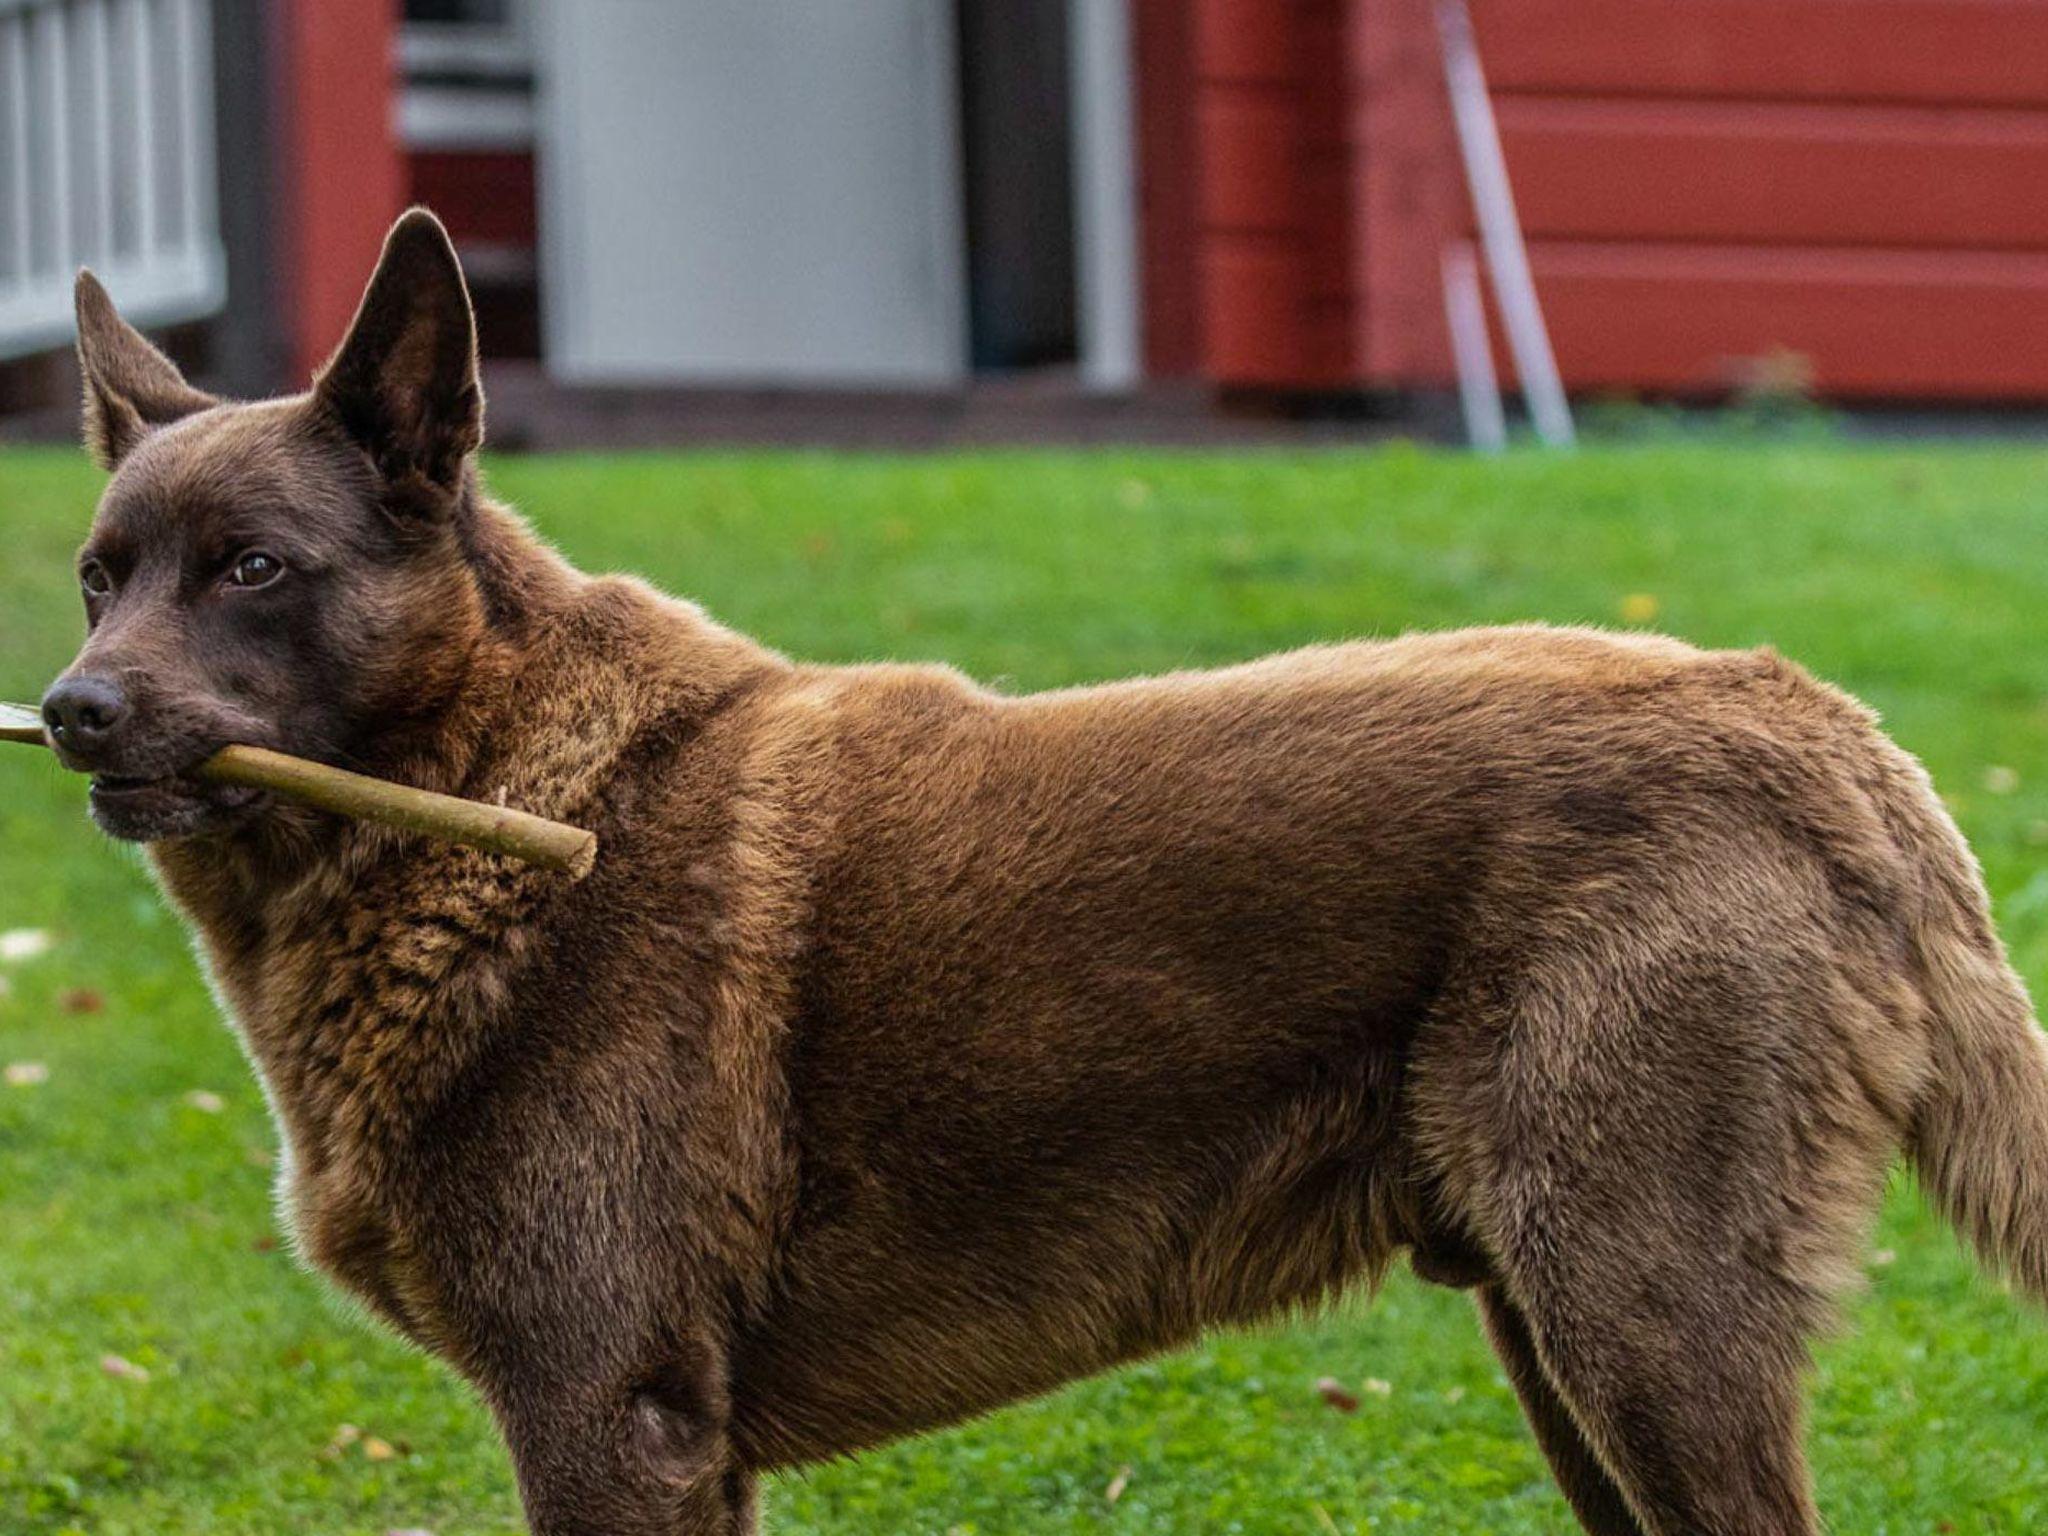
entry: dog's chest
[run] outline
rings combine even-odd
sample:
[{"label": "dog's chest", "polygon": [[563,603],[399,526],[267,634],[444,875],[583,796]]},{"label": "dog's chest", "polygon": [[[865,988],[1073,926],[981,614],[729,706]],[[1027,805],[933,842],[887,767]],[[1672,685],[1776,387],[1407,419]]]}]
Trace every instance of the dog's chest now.
[{"label": "dog's chest", "polygon": [[415,1345],[444,1354],[452,1343],[451,1306],[409,1233],[410,1224],[373,1182],[359,1178],[355,1169],[337,1166],[320,1175],[291,1174],[286,1183],[285,1200],[302,1257]]},{"label": "dog's chest", "polygon": [[266,942],[240,956],[214,955],[220,992],[262,1079],[282,1138],[278,1191],[304,1257],[406,1333],[431,1346],[439,1333],[440,1299],[426,1277],[418,1234],[433,1221],[427,1164],[438,1116],[472,1079],[485,1040],[504,1022],[537,947],[532,902],[523,876],[463,855],[439,882],[416,881],[378,901],[374,888],[279,915]]}]

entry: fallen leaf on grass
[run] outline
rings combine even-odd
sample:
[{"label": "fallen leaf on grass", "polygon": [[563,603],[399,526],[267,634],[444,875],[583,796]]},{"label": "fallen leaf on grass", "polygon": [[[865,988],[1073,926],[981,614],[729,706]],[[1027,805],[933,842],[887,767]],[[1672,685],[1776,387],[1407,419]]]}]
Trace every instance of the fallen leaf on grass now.
[{"label": "fallen leaf on grass", "polygon": [[318,1454],[320,1459],[332,1461],[340,1458],[349,1447],[359,1445],[365,1459],[376,1462],[388,1461],[410,1453],[410,1447],[402,1440],[394,1444],[376,1436],[366,1436],[358,1426],[345,1423],[338,1426],[332,1439]]},{"label": "fallen leaf on grass", "polygon": [[1315,1391],[1327,1405],[1345,1414],[1355,1413],[1361,1404],[1359,1398],[1345,1388],[1335,1378],[1325,1377],[1316,1380]]},{"label": "fallen leaf on grass", "polygon": [[97,990],[83,987],[68,989],[59,993],[56,1000],[58,1010],[68,1015],[91,1015],[103,1012],[105,1007],[105,997]]},{"label": "fallen leaf on grass", "polygon": [[434,1536],[434,1532],[421,1528],[393,1528],[385,1532],[385,1536]]},{"label": "fallen leaf on grass", "polygon": [[1896,1251],[1889,1249],[1877,1249],[1870,1256],[1870,1264],[1875,1267],[1887,1267],[1895,1263],[1897,1258]]},{"label": "fallen leaf on grass", "polygon": [[1387,1381],[1375,1378],[1367,1378],[1361,1384],[1362,1390],[1368,1394],[1384,1398],[1390,1397],[1393,1390],[1392,1385]]},{"label": "fallen leaf on grass", "polygon": [[1660,608],[1659,600],[1655,595],[1646,593],[1632,593],[1623,597],[1618,605],[1620,616],[1625,623],[1636,625],[1647,624],[1656,618]]},{"label": "fallen leaf on grass", "polygon": [[48,952],[54,945],[53,935],[46,929],[15,929],[0,932],[0,962],[12,963],[32,959]]},{"label": "fallen leaf on grass", "polygon": [[4,1070],[4,1080],[8,1086],[17,1087],[35,1086],[46,1082],[49,1077],[49,1069],[45,1064],[38,1062],[19,1062],[7,1065]]},{"label": "fallen leaf on grass", "polygon": [[184,1095],[183,1102],[189,1107],[208,1114],[219,1114],[224,1108],[224,1101],[221,1096],[208,1090],[194,1089]]},{"label": "fallen leaf on grass", "polygon": [[117,1354],[108,1353],[102,1356],[100,1362],[101,1369],[108,1376],[140,1383],[150,1380],[149,1371]]},{"label": "fallen leaf on grass", "polygon": [[273,1235],[266,1234],[253,1240],[251,1244],[252,1250],[258,1253],[269,1253],[276,1250],[278,1246],[278,1239]]},{"label": "fallen leaf on grass", "polygon": [[1105,1489],[1104,1498],[1106,1503],[1113,1505],[1120,1499],[1128,1486],[1133,1469],[1127,1465],[1120,1468]]}]

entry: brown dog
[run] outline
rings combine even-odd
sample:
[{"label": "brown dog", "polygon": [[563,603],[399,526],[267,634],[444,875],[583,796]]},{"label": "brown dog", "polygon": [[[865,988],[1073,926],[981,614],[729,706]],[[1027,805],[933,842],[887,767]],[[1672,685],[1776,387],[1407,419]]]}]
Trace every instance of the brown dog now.
[{"label": "brown dog", "polygon": [[[1920,769],[1851,701],[1769,654],[1704,653],[1674,642],[1527,627],[1316,649],[1229,670],[1009,699],[941,668],[797,666],[632,581],[578,575],[478,489],[481,404],[467,292],[441,227],[418,211],[397,224],[348,339],[308,396],[242,406],[195,393],[82,276],[78,309],[90,442],[113,473],[80,564],[92,634],[45,711],[108,832],[147,840],[271,1096],[289,1157],[282,1180],[305,1257],[478,1385],[504,1429],[537,1533],[734,1535],[752,1529],[756,1474],[903,1436],[1374,1278],[1404,1250],[1424,1276],[1470,1287],[1568,1497],[1597,1536],[1790,1536],[1817,1531],[1798,1434],[1804,1341],[1849,1273],[1891,1159],[1902,1146],[1986,1261],[2048,1298],[2048,1051],[1992,930],[1975,866]],[[224,741],[261,743],[590,825],[604,852],[585,883],[202,786],[185,773]]]}]

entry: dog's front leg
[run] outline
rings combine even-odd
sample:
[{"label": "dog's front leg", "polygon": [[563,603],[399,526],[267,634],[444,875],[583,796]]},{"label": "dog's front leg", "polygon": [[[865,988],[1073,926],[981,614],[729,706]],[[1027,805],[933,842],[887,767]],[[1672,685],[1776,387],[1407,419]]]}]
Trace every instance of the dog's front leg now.
[{"label": "dog's front leg", "polygon": [[658,1378],[610,1392],[582,1384],[560,1387],[532,1380],[489,1394],[508,1442],[532,1536],[753,1536],[757,1529],[754,1479],[735,1465],[721,1418],[702,1414],[699,1401]]}]

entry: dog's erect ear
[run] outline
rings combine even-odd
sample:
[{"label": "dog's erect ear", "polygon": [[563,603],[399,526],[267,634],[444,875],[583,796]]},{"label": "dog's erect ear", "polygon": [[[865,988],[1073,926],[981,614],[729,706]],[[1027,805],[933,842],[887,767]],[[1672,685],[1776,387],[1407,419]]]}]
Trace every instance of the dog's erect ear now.
[{"label": "dog's erect ear", "polygon": [[452,506],[468,458],[481,444],[483,411],[472,306],[454,249],[442,225],[427,209],[413,208],[394,224],[346,338],[314,384],[314,398],[368,454],[397,498],[422,511]]},{"label": "dog's erect ear", "polygon": [[102,468],[112,471],[149,431],[219,403],[215,398],[189,386],[174,364],[120,317],[104,287],[89,270],[80,270],[76,282],[77,352],[83,384],[83,422],[86,447]]}]

